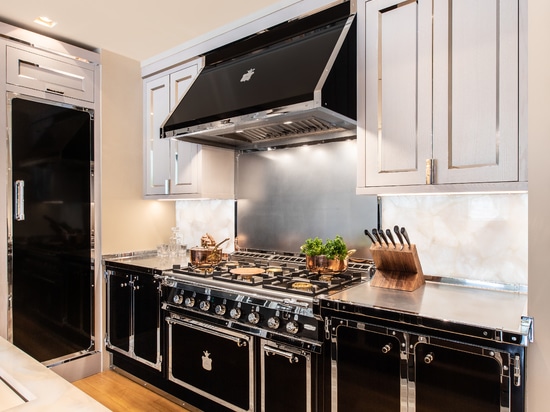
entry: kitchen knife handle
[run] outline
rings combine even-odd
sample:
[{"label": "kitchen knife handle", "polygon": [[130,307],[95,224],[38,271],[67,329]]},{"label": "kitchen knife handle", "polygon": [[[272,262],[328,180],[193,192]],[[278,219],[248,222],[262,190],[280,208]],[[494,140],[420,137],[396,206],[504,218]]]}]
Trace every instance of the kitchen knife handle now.
[{"label": "kitchen knife handle", "polygon": [[394,231],[401,245],[401,249],[399,250],[402,250],[404,246],[404,241],[399,229],[399,226],[397,225],[394,226]]},{"label": "kitchen knife handle", "polygon": [[392,233],[390,229],[386,229],[386,234],[388,238],[391,242],[393,245],[394,249],[396,249],[396,244],[392,235]]},{"label": "kitchen knife handle", "polygon": [[401,229],[401,233],[403,236],[409,247],[409,249],[411,245],[408,234],[405,228],[403,226]]},{"label": "kitchen knife handle", "polygon": [[24,202],[24,180],[16,180],[15,183],[15,221],[25,221]]},{"label": "kitchen knife handle", "polygon": [[389,248],[389,242],[386,237],[382,228],[378,232],[378,233],[380,237],[385,243],[387,248]]},{"label": "kitchen knife handle", "polygon": [[376,228],[373,228],[372,231],[373,234],[380,246],[381,247],[383,246],[382,243],[380,236],[379,237],[378,232]]},{"label": "kitchen knife handle", "polygon": [[376,244],[376,240],[375,239],[367,229],[365,229],[364,232],[367,237],[369,237],[369,238],[374,245]]}]

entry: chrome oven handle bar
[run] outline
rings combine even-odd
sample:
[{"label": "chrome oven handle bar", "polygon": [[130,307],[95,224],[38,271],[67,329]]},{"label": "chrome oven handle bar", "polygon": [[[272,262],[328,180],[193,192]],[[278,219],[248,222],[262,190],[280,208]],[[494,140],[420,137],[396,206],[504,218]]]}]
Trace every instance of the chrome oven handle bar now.
[{"label": "chrome oven handle bar", "polygon": [[230,335],[224,332],[215,326],[211,326],[207,324],[193,320],[187,319],[176,319],[168,317],[167,316],[166,321],[173,324],[178,324],[195,328],[196,329],[203,330],[211,334],[224,339],[227,339],[236,343],[238,347],[246,347],[248,344],[247,340],[239,337]]},{"label": "chrome oven handle bar", "polygon": [[295,354],[277,349],[267,345],[263,345],[265,346],[263,348],[267,356],[274,354],[282,356],[288,359],[290,363],[295,363],[299,362],[299,359]]}]

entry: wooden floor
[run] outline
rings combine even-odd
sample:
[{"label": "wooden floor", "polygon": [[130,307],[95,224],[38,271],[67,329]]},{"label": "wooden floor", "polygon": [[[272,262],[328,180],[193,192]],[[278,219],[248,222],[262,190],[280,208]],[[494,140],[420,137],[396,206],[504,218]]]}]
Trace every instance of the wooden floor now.
[{"label": "wooden floor", "polygon": [[74,385],[114,412],[123,411],[146,411],[151,412],[155,411],[170,412],[185,412],[188,410],[183,408],[121,375],[113,371],[106,371],[91,376],[84,379],[73,382]]}]

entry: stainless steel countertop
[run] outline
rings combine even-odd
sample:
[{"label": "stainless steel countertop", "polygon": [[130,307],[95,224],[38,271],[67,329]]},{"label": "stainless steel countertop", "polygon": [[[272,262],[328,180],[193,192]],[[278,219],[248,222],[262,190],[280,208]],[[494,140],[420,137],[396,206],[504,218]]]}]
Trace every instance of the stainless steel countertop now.
[{"label": "stainless steel countertop", "polygon": [[[525,336],[528,332],[522,318],[527,315],[527,292],[521,288],[502,288],[471,286],[476,283],[457,282],[444,278],[434,278],[438,280],[427,280],[425,285],[411,292],[383,288],[371,286],[369,281],[330,295],[322,295],[320,299],[377,309],[381,309],[459,324],[508,332]],[[108,262],[158,271],[171,270],[175,264],[187,266],[187,257],[170,258],[157,256],[155,250],[103,256],[103,263]]]},{"label": "stainless steel countertop", "polygon": [[368,282],[335,294],[327,298],[328,300],[346,302],[361,306],[384,309],[417,315],[422,317],[510,332],[524,334],[524,328],[522,324],[522,317],[527,315],[527,294],[523,293],[493,290],[428,281],[425,285],[411,292],[375,287]]},{"label": "stainless steel countertop", "polygon": [[172,269],[174,265],[187,266],[188,262],[188,257],[161,257],[157,255],[156,251],[141,251],[139,252],[135,252],[107,255],[103,255],[102,259],[104,263],[108,262],[112,262],[131,266],[135,266],[147,269],[164,271]]}]

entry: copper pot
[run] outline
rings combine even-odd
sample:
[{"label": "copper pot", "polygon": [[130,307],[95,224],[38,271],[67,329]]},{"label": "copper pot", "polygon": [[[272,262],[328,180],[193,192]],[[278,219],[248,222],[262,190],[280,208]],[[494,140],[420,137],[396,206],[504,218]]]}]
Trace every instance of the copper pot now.
[{"label": "copper pot", "polygon": [[347,270],[349,258],[352,254],[356,252],[356,249],[352,249],[347,252],[346,258],[342,259],[338,257],[333,259],[329,259],[324,255],[310,256],[306,256],[306,265],[307,269],[313,272],[324,273],[339,273],[343,272]]},{"label": "copper pot", "polygon": [[216,245],[212,247],[194,247],[190,249],[190,253],[191,263],[194,266],[212,266],[216,265],[221,261],[222,257],[222,250],[218,248],[230,239],[226,237],[226,239]]},{"label": "copper pot", "polygon": [[309,256],[310,255],[306,256],[306,267],[309,271],[314,272],[319,272],[323,270],[327,267],[328,263],[328,259],[327,259],[326,255],[321,255]]}]

